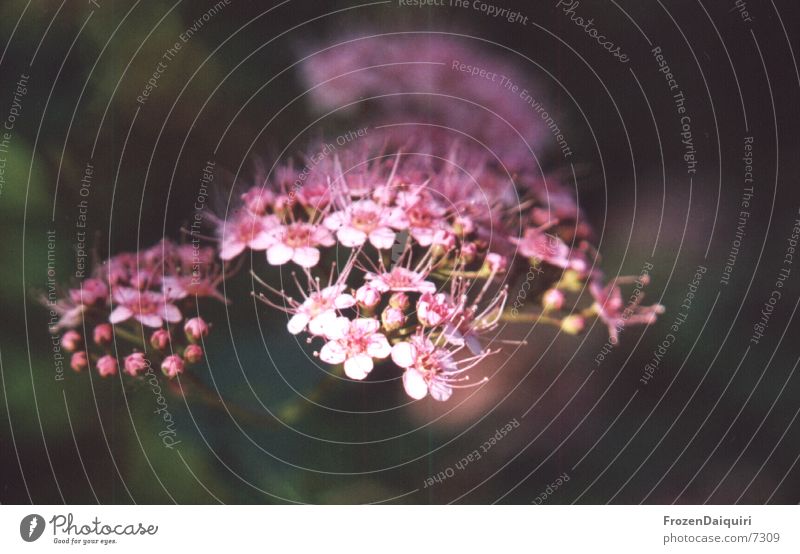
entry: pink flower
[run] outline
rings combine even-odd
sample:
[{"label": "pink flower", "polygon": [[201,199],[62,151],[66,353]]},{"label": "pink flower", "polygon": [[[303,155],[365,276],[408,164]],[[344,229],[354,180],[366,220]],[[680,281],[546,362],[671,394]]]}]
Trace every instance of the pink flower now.
[{"label": "pink flower", "polygon": [[[406,393],[415,400],[423,399],[429,392],[434,400],[443,401],[449,400],[454,387],[464,386],[457,384],[469,378],[461,375],[481,361],[488,353],[478,355],[462,361],[466,365],[461,368],[450,350],[437,346],[424,335],[418,334],[411,337],[408,342],[399,342],[392,347],[391,356],[394,363],[405,370],[403,376],[403,383]],[[485,379],[476,384],[484,383]]]},{"label": "pink flower", "polygon": [[78,372],[82,371],[88,367],[88,362],[87,353],[84,351],[79,351],[72,354],[70,361],[70,366],[74,371]]},{"label": "pink flower", "polygon": [[455,312],[457,307],[452,302],[447,294],[443,293],[434,294],[427,292],[421,296],[417,302],[417,319],[424,325],[430,327],[438,326],[448,320]]},{"label": "pink flower", "polygon": [[198,345],[194,344],[190,344],[184,349],[183,356],[187,363],[192,364],[198,363],[202,360],[203,356],[203,352],[202,348]]},{"label": "pink flower", "polygon": [[266,216],[259,216],[243,210],[222,223],[220,259],[229,260],[234,258],[247,248],[257,251],[264,251],[273,243],[273,239],[268,232],[278,224],[278,218],[272,215]]},{"label": "pink flower", "polygon": [[184,326],[184,331],[188,339],[192,341],[198,341],[202,338],[208,335],[210,329],[207,323],[201,317],[196,317],[188,320]]},{"label": "pink flower", "polygon": [[503,312],[508,297],[507,286],[495,293],[491,300],[484,304],[482,300],[487,288],[488,280],[480,293],[473,299],[471,304],[467,305],[467,292],[470,286],[469,281],[456,279],[452,281],[450,297],[461,299],[451,316],[444,324],[443,338],[450,344],[461,347],[466,346],[475,356],[484,352],[478,337],[497,328],[499,320]]},{"label": "pink flower", "polygon": [[75,304],[83,304],[87,306],[92,306],[100,302],[104,302],[108,296],[108,288],[102,280],[94,278],[90,278],[83,281],[80,288],[70,290],[70,296]]},{"label": "pink flower", "polygon": [[82,338],[80,334],[76,331],[72,330],[67,330],[69,331],[65,332],[61,339],[61,344],[64,349],[68,352],[74,352],[81,346]]},{"label": "pink flower", "polygon": [[554,266],[574,270],[580,273],[586,272],[586,261],[580,257],[573,256],[568,246],[556,236],[546,233],[540,228],[527,228],[522,238],[511,238],[512,242],[518,246],[520,254],[528,258],[533,258]]},{"label": "pink flower", "polygon": [[416,187],[411,190],[398,192],[396,203],[401,209],[407,221],[409,232],[414,239],[422,246],[429,246],[436,240],[438,244],[448,245],[447,234],[443,232],[446,226],[446,210],[442,207],[438,203],[424,187]]},{"label": "pink flower", "polygon": [[344,363],[344,369],[347,376],[357,380],[363,380],[374,367],[373,358],[382,359],[389,356],[391,348],[385,336],[377,332],[381,325],[376,319],[368,318],[361,318],[351,321],[342,316],[330,330],[332,339],[323,346],[319,353],[320,359],[330,364]]},{"label": "pink flower", "polygon": [[390,291],[423,293],[428,292],[432,293],[436,291],[436,286],[433,282],[425,280],[425,276],[421,273],[403,267],[397,266],[390,271],[379,274],[367,272],[364,277],[370,286],[381,293]]},{"label": "pink flower", "polygon": [[[598,278],[593,279],[589,284],[589,290],[595,301],[593,307],[602,321],[606,324],[609,332],[609,339],[612,344],[617,344],[619,335],[627,324],[641,324],[648,325],[656,322],[657,314],[663,313],[664,309],[663,305],[641,306],[644,295],[639,291],[626,307],[623,300],[621,290],[616,284],[622,282],[630,282],[631,278],[622,277],[615,280],[604,286]],[[649,280],[646,275],[641,278],[644,285]]]},{"label": "pink flower", "polygon": [[325,208],[330,202],[330,188],[327,182],[320,179],[305,183],[295,194],[296,199],[302,206],[318,210]]},{"label": "pink flower", "polygon": [[337,320],[337,310],[350,308],[356,303],[356,299],[351,295],[343,292],[344,285],[333,285],[309,294],[304,301],[295,310],[287,325],[289,332],[296,335],[303,331],[307,328],[312,335],[319,336],[326,336],[326,330]]},{"label": "pink flower", "polygon": [[96,345],[101,345],[108,344],[112,342],[113,338],[113,330],[110,324],[104,323],[96,326],[93,331],[93,339]]},{"label": "pink flower", "polygon": [[170,355],[163,360],[161,366],[162,373],[167,377],[171,379],[182,373],[183,373],[185,365],[182,357],[178,355]]},{"label": "pink flower", "polygon": [[96,367],[98,372],[101,377],[107,377],[116,374],[118,369],[118,364],[116,358],[110,355],[106,355],[97,360]]},{"label": "pink flower", "polygon": [[112,296],[117,306],[110,314],[109,321],[114,324],[120,323],[132,317],[139,321],[142,325],[155,328],[163,326],[164,321],[175,323],[181,320],[182,316],[179,309],[171,303],[171,298],[165,295],[150,291],[140,291],[136,289],[124,287],[118,287],[113,291]]},{"label": "pink flower", "polygon": [[265,214],[274,201],[275,197],[274,193],[263,186],[255,186],[250,188],[247,192],[241,195],[241,197],[246,207],[252,214],[260,216]]},{"label": "pink flower", "polygon": [[53,331],[66,328],[72,328],[80,325],[86,308],[83,304],[73,302],[71,298],[62,298],[54,304],[49,303],[45,298],[43,302],[52,308],[60,317],[58,322],[51,327]]},{"label": "pink flower", "polygon": [[342,245],[351,248],[361,246],[368,240],[377,249],[391,249],[394,243],[396,234],[392,227],[403,228],[404,224],[403,214],[399,209],[382,206],[371,200],[366,199],[351,203],[344,210],[335,212],[325,218],[324,223],[327,228],[336,232],[337,238]]},{"label": "pink flower", "polygon": [[139,373],[143,372],[149,367],[149,363],[142,352],[134,352],[126,357],[124,361],[124,372],[133,377],[137,376]]},{"label": "pink flower", "polygon": [[188,297],[211,297],[222,302],[228,303],[217,289],[218,282],[222,279],[217,275],[207,275],[199,274],[197,275],[191,275],[165,276],[162,280],[162,290],[170,297],[176,299],[182,299]]},{"label": "pink flower", "polygon": [[291,260],[302,267],[307,268],[315,266],[318,262],[320,257],[319,246],[329,247],[335,244],[333,237],[327,229],[318,225],[302,222],[295,222],[284,225],[278,225],[269,231],[270,243],[267,249],[267,260],[272,265],[282,265]]}]

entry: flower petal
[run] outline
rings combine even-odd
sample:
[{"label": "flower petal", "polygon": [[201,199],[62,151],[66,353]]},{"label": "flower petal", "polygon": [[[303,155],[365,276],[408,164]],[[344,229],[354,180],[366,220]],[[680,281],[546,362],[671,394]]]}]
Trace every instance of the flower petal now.
[{"label": "flower petal", "polygon": [[452,388],[445,382],[434,379],[430,385],[430,393],[433,399],[439,401],[445,401],[449,399],[452,394]]},{"label": "flower petal", "polygon": [[219,255],[222,260],[230,260],[234,258],[240,254],[244,249],[246,245],[242,242],[235,240],[224,240],[223,244]]},{"label": "flower petal", "polygon": [[[317,336],[328,336],[328,338],[342,338],[349,323],[343,322],[338,322],[336,312],[331,309],[323,312],[311,318],[308,324],[310,333]],[[338,324],[343,326],[337,327]]]},{"label": "flower petal", "polygon": [[408,342],[399,342],[392,347],[391,355],[393,362],[402,368],[407,368],[414,364],[417,356],[417,350],[415,346]]},{"label": "flower petal", "polygon": [[267,249],[267,260],[270,265],[282,265],[291,260],[294,254],[294,249],[282,243],[275,243]]},{"label": "flower petal", "polygon": [[251,249],[257,251],[262,251],[266,249],[271,246],[275,242],[275,238],[266,231],[261,231],[252,238],[246,245]]},{"label": "flower petal", "polygon": [[373,318],[358,318],[352,322],[352,326],[359,331],[367,335],[376,332],[380,327],[380,323],[377,319]]},{"label": "flower petal", "polygon": [[318,249],[313,247],[302,247],[294,249],[294,254],[291,261],[293,261],[302,267],[307,268],[315,266],[319,261],[320,257],[320,253]]},{"label": "flower petal", "polygon": [[287,328],[290,333],[294,335],[298,334],[304,330],[306,326],[309,322],[309,316],[305,313],[300,312],[291,317],[287,324]]},{"label": "flower petal", "polygon": [[342,227],[337,232],[337,238],[342,245],[348,247],[355,247],[363,245],[367,238],[366,233],[352,227]]},{"label": "flower petal", "polygon": [[179,309],[175,306],[171,304],[167,304],[163,306],[163,311],[162,318],[171,323],[176,323],[182,319],[182,315]]},{"label": "flower petal", "polygon": [[156,314],[139,314],[134,316],[137,320],[141,322],[145,326],[155,328],[161,327],[163,323],[163,318]]},{"label": "flower petal", "polygon": [[334,306],[339,309],[345,309],[351,307],[356,304],[356,299],[352,295],[348,294],[339,294],[334,300]]},{"label": "flower petal", "polygon": [[371,357],[381,359],[388,357],[392,350],[386,338],[383,334],[378,333],[371,336],[367,346],[367,352]]},{"label": "flower petal", "polygon": [[129,308],[125,306],[118,306],[113,310],[109,316],[109,322],[113,324],[120,323],[128,319],[133,316],[133,312]]},{"label": "flower petal", "polygon": [[325,362],[331,364],[339,364],[346,360],[346,348],[340,341],[334,340],[325,344],[320,351],[320,359]]},{"label": "flower petal", "polygon": [[403,375],[403,384],[406,392],[412,399],[419,400],[426,396],[428,392],[428,387],[422,374],[414,369],[407,369]]},{"label": "flower petal", "polygon": [[348,332],[350,325],[350,320],[345,317],[338,317],[331,321],[324,323],[324,336],[330,340],[340,339],[345,337]]},{"label": "flower petal", "polygon": [[374,366],[372,358],[365,354],[359,354],[346,360],[344,366],[345,374],[352,379],[358,380],[362,380],[367,376]]},{"label": "flower petal", "polygon": [[370,243],[378,249],[389,249],[393,247],[395,240],[396,233],[387,227],[381,227],[372,231],[369,235]]}]

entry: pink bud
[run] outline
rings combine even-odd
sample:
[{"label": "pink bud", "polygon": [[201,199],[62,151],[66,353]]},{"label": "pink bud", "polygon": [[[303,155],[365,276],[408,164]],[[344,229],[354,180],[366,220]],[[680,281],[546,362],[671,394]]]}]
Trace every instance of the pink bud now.
[{"label": "pink bud", "polygon": [[368,285],[362,285],[356,292],[356,301],[364,307],[371,308],[375,306],[380,302],[381,296],[380,292]]},{"label": "pink bud", "polygon": [[82,338],[80,334],[73,330],[69,330],[62,336],[61,343],[62,347],[68,352],[74,352],[81,346],[81,342]]},{"label": "pink bud", "polygon": [[113,356],[107,355],[102,357],[97,361],[96,366],[98,372],[101,377],[107,377],[116,374],[118,369],[118,364],[116,359]]},{"label": "pink bud", "polygon": [[134,352],[126,357],[124,361],[124,372],[133,377],[137,376],[141,372],[145,371],[149,367],[149,363],[145,358],[143,353],[139,352]]},{"label": "pink bud", "polygon": [[394,292],[390,298],[389,303],[390,306],[397,309],[404,310],[408,308],[410,304],[410,302],[407,294],[403,292]]},{"label": "pink bud", "polygon": [[184,350],[183,356],[187,363],[194,364],[200,362],[203,358],[203,349],[199,345],[193,344],[189,344]]},{"label": "pink bud", "polygon": [[542,295],[542,305],[545,310],[558,310],[562,309],[565,299],[563,292],[554,288],[550,288]]},{"label": "pink bud", "polygon": [[86,369],[88,365],[87,355],[85,351],[79,351],[72,354],[70,362],[70,365],[73,370],[77,372],[80,372]]},{"label": "pink bud", "polygon": [[485,259],[485,263],[491,272],[499,273],[505,271],[508,265],[508,261],[506,257],[502,255],[495,253],[490,252],[486,255]]},{"label": "pink bud", "polygon": [[164,329],[158,329],[152,333],[150,339],[150,343],[153,348],[157,350],[161,351],[165,350],[168,345],[170,341],[170,336],[168,331]]},{"label": "pink bud", "polygon": [[170,355],[163,360],[161,366],[162,371],[165,376],[171,379],[182,373],[183,373],[185,364],[183,359],[178,355]]},{"label": "pink bud", "polygon": [[561,330],[566,333],[574,335],[578,334],[584,330],[585,326],[585,322],[584,318],[578,315],[570,315],[563,319],[561,323]]},{"label": "pink bud", "polygon": [[209,332],[209,326],[201,317],[195,317],[187,321],[184,327],[185,334],[190,341],[198,341],[203,337],[207,336]]},{"label": "pink bud", "polygon": [[460,256],[465,263],[469,263],[474,260],[478,250],[477,245],[473,242],[465,242],[461,244]]},{"label": "pink bud", "polygon": [[110,324],[104,323],[96,326],[93,331],[93,338],[94,342],[98,345],[102,345],[111,343],[113,339],[113,330]]},{"label": "pink bud", "polygon": [[402,327],[406,323],[406,318],[403,310],[390,306],[381,313],[381,318],[383,326],[386,331],[393,331]]}]

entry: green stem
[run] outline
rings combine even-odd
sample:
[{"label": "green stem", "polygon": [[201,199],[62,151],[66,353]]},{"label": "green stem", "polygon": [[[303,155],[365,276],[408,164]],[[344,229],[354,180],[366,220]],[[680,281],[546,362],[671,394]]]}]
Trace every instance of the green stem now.
[{"label": "green stem", "polygon": [[503,321],[514,323],[538,323],[549,324],[557,327],[561,327],[561,320],[547,316],[543,314],[539,313],[512,314],[511,312],[507,311],[500,316]]}]

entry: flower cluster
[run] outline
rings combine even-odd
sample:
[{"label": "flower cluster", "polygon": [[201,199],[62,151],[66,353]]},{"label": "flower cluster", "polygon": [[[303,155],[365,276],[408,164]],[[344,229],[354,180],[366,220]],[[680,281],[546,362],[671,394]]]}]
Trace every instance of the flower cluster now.
[{"label": "flower cluster", "polygon": [[[351,40],[308,57],[300,66],[317,109],[338,111],[363,99],[376,108],[347,139],[318,144],[299,157],[278,161],[268,173],[261,169],[225,216],[211,218],[216,227],[216,247],[201,248],[164,241],[138,254],[122,253],[99,265],[91,276],[56,304],[62,316],[56,328],[77,372],[93,363],[102,376],[113,375],[120,368],[135,377],[157,362],[170,378],[203,358],[202,341],[210,325],[193,311],[200,296],[225,301],[216,289],[222,279],[249,257],[261,255],[269,267],[290,270],[293,291],[272,285],[273,276],[252,275],[265,288],[257,295],[267,306],[285,313],[288,333],[306,338],[318,359],[354,380],[364,380],[379,366],[402,374],[403,388],[412,399],[448,400],[457,388],[480,385],[488,378],[471,379],[470,370],[480,371],[506,340],[502,327],[513,322],[550,324],[571,335],[583,331],[593,317],[607,327],[612,344],[627,325],[653,323],[663,307],[642,305],[644,278],[626,303],[620,285],[632,282],[628,277],[605,281],[592,242],[593,234],[571,190],[556,174],[544,175],[531,151],[549,131],[524,101],[510,101],[496,76],[523,87],[510,65],[470,49],[453,37],[427,36],[426,59],[417,59],[419,35],[398,34]],[[118,358],[118,337],[137,346]]]},{"label": "flower cluster", "polygon": [[508,51],[496,56],[489,48],[476,49],[477,40],[448,34],[422,33],[379,33],[374,30],[366,30],[345,40],[338,40],[335,46],[322,49],[310,44],[302,54],[307,55],[300,67],[302,77],[315,108],[326,114],[334,111],[364,120],[368,118],[383,124],[397,125],[394,130],[395,137],[402,142],[406,139],[417,140],[424,135],[437,142],[458,135],[471,137],[482,143],[513,170],[529,167],[533,152],[539,151],[550,131],[543,122],[544,117],[524,100],[541,98],[540,91],[514,63],[509,63]]},{"label": "flower cluster", "polygon": [[[581,212],[562,187],[552,184],[546,188],[503,172],[503,168],[463,145],[452,144],[446,158],[430,155],[422,145],[415,153],[385,152],[386,138],[379,135],[306,169],[306,183],[315,187],[311,195],[290,186],[292,164],[277,168],[274,178],[261,181],[241,195],[241,207],[218,225],[222,259],[229,260],[245,250],[265,251],[268,264],[290,268],[296,293],[280,289],[259,278],[265,290],[259,296],[266,304],[287,314],[287,330],[294,335],[307,334],[320,361],[339,367],[351,379],[364,380],[379,363],[391,361],[402,371],[405,390],[415,400],[430,394],[436,400],[448,400],[454,388],[471,385],[467,371],[498,351],[500,324],[513,319],[506,308],[510,288],[532,267],[538,272],[536,289],[541,297],[539,310],[525,316],[557,324],[570,333],[582,331],[587,317],[601,317],[617,334],[621,312],[632,308],[620,305],[618,284],[603,285],[587,240],[591,231],[583,224]],[[651,323],[661,307],[636,307],[624,323]],[[586,288],[594,296],[590,307],[576,312],[566,299],[578,301]]]},{"label": "flower cluster", "polygon": [[183,372],[188,365],[196,364],[203,359],[202,339],[209,333],[210,326],[202,317],[191,315],[199,299],[204,297],[224,301],[217,288],[222,276],[215,249],[194,244],[178,244],[165,240],[139,253],[121,253],[95,266],[91,276],[69,289],[54,306],[61,317],[52,330],[61,334],[61,346],[71,354],[70,365],[78,373],[93,365],[102,377],[112,376],[121,371],[133,377],[146,373],[153,364],[158,364],[165,376],[172,378]]}]

